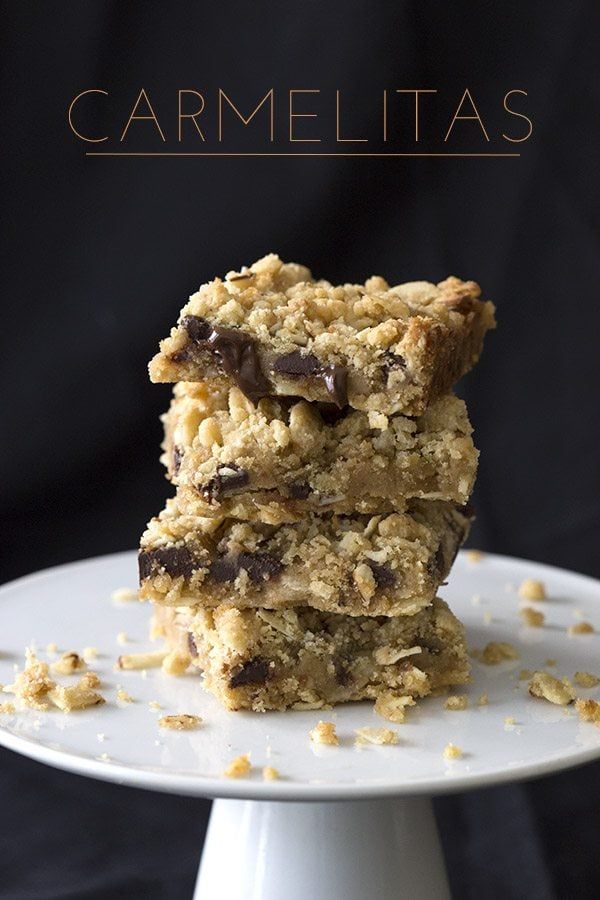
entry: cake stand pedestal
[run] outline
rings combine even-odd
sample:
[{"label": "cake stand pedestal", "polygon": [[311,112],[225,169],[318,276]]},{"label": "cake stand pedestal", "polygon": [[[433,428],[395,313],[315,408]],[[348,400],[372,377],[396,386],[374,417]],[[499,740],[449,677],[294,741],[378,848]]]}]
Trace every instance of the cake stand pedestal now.
[{"label": "cake stand pedestal", "polygon": [[371,897],[380,900],[445,900],[450,897],[443,858],[430,800],[422,797],[404,797],[393,799],[297,803],[217,799],[213,807],[195,894],[195,900],[260,898],[264,900],[297,900],[335,898],[358,900]]},{"label": "cake stand pedestal", "polygon": [[[597,671],[600,654],[600,583],[590,578],[533,563],[488,555],[475,566],[461,553],[442,595],[466,625],[469,646],[482,648],[489,640],[511,642],[520,658],[490,667],[474,661],[472,683],[459,691],[470,698],[466,711],[446,711],[443,697],[427,699],[411,710],[406,723],[395,727],[399,739],[396,745],[356,747],[355,729],[388,724],[374,714],[372,704],[349,704],[324,713],[305,711],[265,714],[229,713],[199,687],[198,676],[168,677],[159,670],[116,672],[115,658],[125,651],[116,634],[127,634],[127,653],[152,649],[148,637],[149,608],[143,604],[111,601],[114,589],[135,583],[135,553],[122,553],[48,570],[0,587],[0,683],[11,684],[25,646],[36,645],[39,658],[53,660],[53,643],[62,651],[94,646],[100,651],[90,666],[99,673],[106,705],[68,714],[23,709],[0,717],[0,744],[51,766],[107,781],[181,795],[215,798],[195,895],[196,900],[361,900],[365,898],[431,900],[449,897],[443,860],[429,798],[434,795],[538,776],[600,758],[600,729],[579,719],[574,709],[531,698],[519,670],[549,668],[557,675],[572,678],[575,671]],[[523,578],[541,578],[548,592],[544,628],[524,628],[516,588]],[[202,724],[194,731],[176,732],[161,729],[157,720],[166,713],[191,713],[202,717]],[[312,744],[307,735],[320,717],[334,720],[341,744],[333,747]],[[246,779],[228,779],[221,774],[232,757],[249,752],[253,769]],[[593,623],[596,633],[571,637],[566,629],[582,616]],[[462,757],[448,761],[442,752],[449,741],[462,748]],[[262,781],[264,765],[276,766],[282,776],[276,781]],[[600,688],[580,689],[580,695],[600,699]],[[134,699],[130,704],[118,700],[120,686]]]}]

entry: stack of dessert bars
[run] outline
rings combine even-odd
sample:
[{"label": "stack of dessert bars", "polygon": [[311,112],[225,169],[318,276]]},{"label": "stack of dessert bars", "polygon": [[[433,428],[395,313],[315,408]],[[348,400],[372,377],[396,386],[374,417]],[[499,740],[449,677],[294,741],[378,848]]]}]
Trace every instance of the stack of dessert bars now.
[{"label": "stack of dessert bars", "polygon": [[494,306],[479,299],[478,285],[451,277],[438,285],[417,281],[392,287],[381,277],[339,286],[314,280],[307,268],[269,255],[247,268],[205,284],[190,299],[150,366],[152,381],[175,383],[173,401],[165,416],[164,465],[177,491],[142,536],[139,558],[141,598],[153,601],[155,627],[184,663],[202,670],[205,686],[230,709],[319,708],[340,702],[372,698],[379,712],[398,721],[415,698],[468,679],[468,662],[462,626],[437,594],[468,531],[471,515],[468,502],[476,474],[477,456],[464,403],[451,393],[452,385],[478,360],[486,331],[494,326]]}]

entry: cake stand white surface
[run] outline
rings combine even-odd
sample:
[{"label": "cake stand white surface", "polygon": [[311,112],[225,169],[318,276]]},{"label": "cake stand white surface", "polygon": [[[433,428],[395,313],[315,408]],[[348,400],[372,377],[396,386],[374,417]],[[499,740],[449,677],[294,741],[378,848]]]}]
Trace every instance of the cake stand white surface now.
[{"label": "cake stand white surface", "polygon": [[[56,644],[59,651],[96,647],[100,653],[91,666],[101,676],[106,705],[70,714],[24,710],[0,716],[0,744],[51,766],[105,780],[166,792],[215,798],[196,894],[204,900],[331,898],[406,898],[427,900],[448,896],[443,861],[428,796],[542,775],[600,757],[600,728],[580,721],[573,709],[530,698],[520,669],[542,669],[572,679],[575,670],[600,674],[600,581],[547,566],[488,554],[476,563],[460,553],[448,585],[440,592],[465,624],[470,648],[481,647],[491,640],[512,642],[521,658],[492,667],[473,662],[473,682],[459,692],[469,695],[470,707],[463,711],[444,710],[444,697],[429,698],[410,711],[405,724],[394,726],[375,715],[371,703],[345,705],[326,712],[302,711],[259,714],[227,712],[200,687],[198,676],[168,677],[158,669],[124,672],[113,669],[118,654],[157,648],[148,640],[149,607],[144,604],[111,600],[113,590],[136,583],[135,553],[124,553],[53,568],[0,588],[0,683],[9,685],[28,645],[36,648],[41,659],[56,659],[46,646]],[[517,589],[524,577],[544,580],[550,598],[534,605],[546,615],[542,629],[523,626]],[[356,747],[354,741],[356,728],[389,726],[398,731],[398,745]],[[171,712],[201,715],[203,723],[196,731],[174,732],[158,727],[158,718]],[[321,717],[336,722],[340,747],[311,745],[307,733]],[[230,780],[221,774],[232,757],[250,752],[253,768],[249,778]],[[566,629],[583,618],[595,626],[595,634],[570,636]],[[461,759],[445,760],[442,750],[451,741],[463,750]],[[263,782],[260,770],[267,764],[278,768],[281,779]],[[600,699],[600,688],[580,689],[578,695]],[[134,699],[130,704],[116,699],[119,685]],[[488,705],[476,702],[485,691]]]}]

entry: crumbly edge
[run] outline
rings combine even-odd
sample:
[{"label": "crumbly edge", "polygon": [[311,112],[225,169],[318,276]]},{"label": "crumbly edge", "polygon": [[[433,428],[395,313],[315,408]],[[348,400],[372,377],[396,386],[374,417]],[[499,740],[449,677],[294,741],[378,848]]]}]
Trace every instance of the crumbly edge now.
[{"label": "crumbly edge", "polygon": [[[258,512],[252,498],[259,491],[274,491],[275,497],[267,495],[259,506],[288,505],[291,516],[311,506],[319,509],[346,501],[348,511],[352,502],[365,498],[386,498],[401,506],[406,498],[446,499],[465,504],[473,487],[478,455],[471,439],[472,430],[463,401],[451,395],[439,399],[417,420],[402,415],[388,416],[351,410],[332,424],[326,424],[315,406],[301,400],[288,404],[273,398],[264,398],[255,407],[238,388],[219,381],[177,384],[169,411],[163,418],[165,433],[163,461],[174,484],[197,487],[196,502],[200,515],[228,514],[233,505],[235,517],[255,517]],[[309,494],[303,503],[292,495],[298,487]]]},{"label": "crumbly edge", "polygon": [[[183,553],[189,565],[181,575],[178,570],[168,572],[155,554],[156,566],[141,583],[140,597],[169,605],[216,606],[222,603],[243,607],[308,605],[320,609],[358,615],[389,615],[412,614],[430,603],[449,570],[457,552],[468,531],[469,518],[452,504],[441,501],[414,501],[407,513],[368,517],[311,516],[298,523],[276,527],[254,522],[233,522],[184,516],[178,506],[178,498],[173,498],[160,516],[151,522],[141,541],[141,554],[175,553],[179,565]],[[241,553],[250,554],[280,568],[274,576],[252,579],[244,568],[224,583],[210,577],[210,567],[215,560]],[[381,585],[382,575],[390,581]]]},{"label": "crumbly edge", "polygon": [[[187,316],[198,316],[218,325],[239,328],[255,341],[263,373],[270,373],[273,393],[300,394],[310,400],[328,399],[314,384],[272,375],[274,357],[299,350],[316,356],[323,365],[343,365],[349,368],[349,404],[358,409],[403,410],[418,415],[431,399],[449,390],[453,383],[478,360],[485,332],[495,326],[493,304],[479,300],[479,286],[450,277],[436,285],[425,282],[414,282],[391,287],[380,277],[371,278],[363,285],[330,286],[327,282],[314,282],[305,267],[284,263],[272,254],[254,264],[249,270],[202,286],[181,311],[180,322]],[[149,367],[152,381],[196,381],[219,373],[219,366],[208,352],[200,355],[195,362],[174,361],[173,357],[190,344],[184,325],[174,327]]]},{"label": "crumbly edge", "polygon": [[230,709],[252,709],[256,711],[294,707],[321,709],[340,702],[365,699],[385,699],[388,707],[390,698],[398,697],[404,706],[438,688],[467,683],[469,668],[463,627],[443,601],[436,599],[432,607],[412,617],[385,618],[357,617],[321,613],[307,608],[295,610],[242,610],[222,607],[193,614],[185,608],[175,609],[156,607],[155,614],[162,624],[167,643],[174,648],[191,650],[193,664],[204,673],[204,684]]}]

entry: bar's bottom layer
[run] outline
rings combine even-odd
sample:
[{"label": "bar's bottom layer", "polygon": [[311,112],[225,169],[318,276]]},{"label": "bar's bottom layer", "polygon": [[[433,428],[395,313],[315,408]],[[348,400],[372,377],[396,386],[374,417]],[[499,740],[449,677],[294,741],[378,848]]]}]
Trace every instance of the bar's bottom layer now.
[{"label": "bar's bottom layer", "polygon": [[229,709],[262,711],[270,709],[317,708],[347,701],[374,699],[383,703],[396,697],[421,697],[441,688],[468,681],[469,665],[463,626],[441,599],[435,599],[432,605],[412,616],[386,617],[359,617],[325,613],[306,607],[273,611],[261,608],[241,610],[224,606],[195,612],[186,607],[155,607],[155,632],[164,635],[169,648],[191,657],[192,664],[203,671],[205,686]]}]

